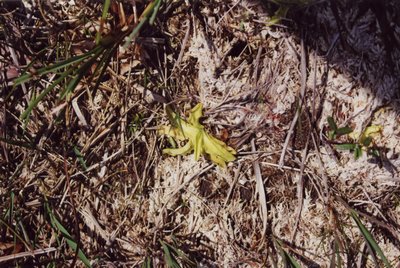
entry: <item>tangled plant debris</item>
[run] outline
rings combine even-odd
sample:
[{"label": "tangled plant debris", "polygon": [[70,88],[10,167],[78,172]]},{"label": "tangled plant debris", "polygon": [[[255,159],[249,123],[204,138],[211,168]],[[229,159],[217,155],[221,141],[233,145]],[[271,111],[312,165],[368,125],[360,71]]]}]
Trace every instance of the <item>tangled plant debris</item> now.
[{"label": "tangled plant debris", "polygon": [[[397,267],[400,263],[400,175],[399,72],[400,8],[397,1],[349,0],[328,1],[288,0],[104,1],[68,0],[28,1],[0,1],[0,267],[11,267],[221,267],[347,267],[356,264],[361,267]],[[358,158],[337,148],[341,145],[354,152]],[[179,111],[186,111],[190,114],[180,117]],[[189,110],[186,105],[200,103]]]}]

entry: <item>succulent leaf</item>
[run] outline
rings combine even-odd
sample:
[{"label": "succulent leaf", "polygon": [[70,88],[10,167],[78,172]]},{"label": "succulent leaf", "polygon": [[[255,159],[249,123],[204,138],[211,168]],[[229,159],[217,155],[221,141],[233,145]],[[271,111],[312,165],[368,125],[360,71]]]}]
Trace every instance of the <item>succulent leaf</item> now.
[{"label": "succulent leaf", "polygon": [[227,145],[222,141],[214,137],[206,131],[199,121],[203,114],[202,110],[203,106],[199,102],[191,111],[187,121],[178,116],[169,116],[178,122],[172,122],[173,125],[178,127],[168,126],[162,126],[159,130],[160,135],[166,135],[181,141],[187,140],[187,143],[182,147],[176,149],[172,148],[164,149],[162,152],[173,156],[185,154],[194,151],[195,160],[198,160],[202,154],[206,154],[210,157],[211,161],[222,167],[225,167],[227,162],[235,160],[236,151]]}]

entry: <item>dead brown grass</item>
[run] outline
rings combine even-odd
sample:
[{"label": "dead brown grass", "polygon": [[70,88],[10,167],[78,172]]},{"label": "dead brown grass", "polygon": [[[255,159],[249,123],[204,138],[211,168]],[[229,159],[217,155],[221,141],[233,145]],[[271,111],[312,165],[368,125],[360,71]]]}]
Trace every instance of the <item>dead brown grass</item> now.
[{"label": "dead brown grass", "polygon": [[[54,80],[54,75],[45,75],[13,89],[11,81],[31,63],[31,70],[86,51],[92,47],[102,8],[100,2],[0,2],[0,64],[1,68],[0,125],[0,266],[60,266],[83,265],[61,236],[51,226],[44,204],[48,204],[95,267],[139,267],[149,259],[154,267],[166,266],[164,243],[174,246],[200,267],[280,267],[284,263],[277,243],[303,267],[341,267],[370,267],[383,265],[378,256],[376,261],[350,215],[350,208],[356,210],[393,266],[400,265],[399,219],[399,163],[400,139],[398,95],[399,52],[395,48],[387,55],[387,41],[380,35],[379,20],[375,10],[364,10],[363,2],[336,1],[345,29],[340,33],[330,1],[321,1],[307,8],[293,9],[282,26],[269,26],[265,23],[271,16],[272,4],[256,1],[172,1],[163,5],[155,25],[145,27],[134,45],[116,53],[97,91],[92,90],[93,82],[85,78],[68,100],[59,100],[57,90],[48,95],[32,113],[26,127],[19,119],[29,100]],[[183,115],[198,102],[204,103],[205,112],[204,124],[211,133],[237,150],[238,158],[224,169],[215,166],[207,159],[194,160],[192,155],[173,157],[162,155],[162,149],[169,146],[167,139],[158,136],[155,129],[168,121],[163,108],[167,102]],[[349,152],[336,152],[326,137],[328,115],[334,117],[340,125],[349,124],[360,132],[367,123],[383,126],[382,135],[374,141],[385,152],[380,166],[365,155],[356,161]],[[121,2],[112,6],[104,31],[111,32],[122,20],[120,8],[128,16],[144,9],[143,1]],[[396,19],[396,1],[389,1],[383,14],[390,20],[394,38],[399,42],[400,24]],[[190,262],[177,255],[181,266],[191,266]],[[80,161],[74,148],[79,149],[84,165]]]}]

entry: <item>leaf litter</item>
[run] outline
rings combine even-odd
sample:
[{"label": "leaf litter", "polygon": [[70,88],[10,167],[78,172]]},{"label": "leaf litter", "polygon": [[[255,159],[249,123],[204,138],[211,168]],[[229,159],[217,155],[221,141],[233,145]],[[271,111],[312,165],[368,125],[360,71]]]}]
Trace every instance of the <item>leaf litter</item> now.
[{"label": "leaf litter", "polygon": [[[81,84],[71,96],[74,102],[57,103],[57,90],[46,96],[24,130],[18,119],[27,103],[18,90],[8,100],[1,96],[1,161],[0,190],[3,215],[10,215],[11,191],[17,195],[12,208],[23,220],[7,216],[6,221],[21,238],[41,249],[52,248],[51,252],[43,255],[12,260],[13,264],[35,263],[74,256],[64,240],[54,252],[56,244],[43,214],[44,200],[52,200],[49,204],[68,233],[75,234],[74,222],[80,222],[82,252],[94,265],[139,266],[150,260],[154,267],[165,266],[165,245],[173,245],[195,262],[206,267],[264,267],[291,260],[303,266],[332,266],[332,255],[347,265],[358,262],[366,267],[375,267],[375,261],[381,262],[379,254],[374,259],[363,247],[365,234],[376,241],[392,266],[398,265],[400,253],[395,233],[399,231],[399,175],[396,170],[388,171],[384,163],[399,167],[400,135],[396,87],[399,83],[398,66],[388,67],[376,14],[370,10],[363,12],[362,0],[349,4],[339,0],[338,8],[342,15],[339,22],[327,0],[305,8],[290,9],[281,26],[268,26],[267,22],[274,14],[266,1],[247,1],[201,1],[190,7],[182,1],[176,1],[161,7],[161,16],[153,27],[144,27],[139,37],[165,42],[141,43],[142,39],[113,58],[97,91],[92,93],[89,81]],[[382,149],[386,159],[381,168],[365,155],[356,160],[349,152],[336,152],[338,161],[329,153],[327,117],[335,118],[338,126],[350,126],[360,134],[369,126],[379,126],[381,135],[373,139]],[[84,20],[100,18],[101,6],[95,3],[47,1],[49,17],[59,17],[63,25],[56,40],[83,40],[97,31],[87,31]],[[187,120],[179,119],[193,137],[178,127],[163,127],[164,134],[187,141],[187,152],[194,150],[196,155],[169,156],[162,153],[166,144],[154,131],[166,124],[168,115],[162,104],[171,103],[176,113],[200,103]],[[56,56],[48,44],[56,35],[41,15],[35,23],[25,28],[31,36],[22,35],[19,40],[33,52],[47,46],[47,58],[40,59],[45,64]],[[297,109],[300,78],[301,38],[307,46],[307,79],[301,118],[293,128],[293,141],[289,140],[283,166],[278,165],[286,135]],[[198,134],[227,155],[222,160],[214,156],[214,161],[222,165],[229,161],[226,169],[214,168],[213,162],[199,155],[210,152],[195,143]],[[2,30],[10,31],[11,24],[35,9],[40,15],[41,6],[25,5],[20,14],[2,12]],[[121,3],[111,9],[106,28],[116,23],[113,19],[121,8],[129,15],[141,4]],[[29,81],[29,97],[38,96],[52,77],[46,76],[35,83]],[[15,237],[2,222],[2,244],[11,243]],[[21,48],[16,52],[22,68],[32,60]],[[71,214],[70,198],[74,198],[82,218],[75,219]],[[68,167],[73,195],[68,194],[63,165]],[[13,145],[15,141],[40,144],[35,150]],[[386,16],[391,19],[396,13],[395,1],[389,1]],[[45,30],[35,37],[47,36],[34,44],[29,41],[34,37],[38,26]],[[348,206],[356,212],[362,225],[352,221]],[[15,65],[8,53],[1,53],[2,61]],[[146,101],[149,92],[163,101]],[[311,147],[297,137],[309,135]],[[400,32],[398,23],[393,19],[394,35]],[[399,52],[394,49],[391,56],[398,63]],[[347,31],[337,31],[339,23],[344,23]],[[298,184],[302,181],[303,195],[298,195]],[[0,51],[10,51],[2,42]],[[204,112],[205,118],[200,125],[198,120]],[[178,66],[169,74],[179,57]],[[2,2],[2,11],[9,11]],[[301,26],[306,36],[299,34]],[[303,204],[298,216],[298,204]],[[174,256],[182,263],[183,257]]]}]

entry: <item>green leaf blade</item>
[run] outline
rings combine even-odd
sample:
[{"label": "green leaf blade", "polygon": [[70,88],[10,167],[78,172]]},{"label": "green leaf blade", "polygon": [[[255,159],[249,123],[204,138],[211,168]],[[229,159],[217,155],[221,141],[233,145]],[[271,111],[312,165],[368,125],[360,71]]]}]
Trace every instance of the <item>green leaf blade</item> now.
[{"label": "green leaf blade", "polygon": [[353,133],[353,129],[347,126],[339,128],[336,130],[336,134],[341,135],[346,135],[351,133],[352,131]]},{"label": "green leaf blade", "polygon": [[[75,253],[77,249],[77,243],[75,242],[70,234],[62,224],[58,220],[50,208],[48,204],[49,203],[45,203],[45,207],[50,219],[50,222],[53,229],[60,232],[63,237],[65,238],[68,245]],[[89,260],[80,248],[78,251],[78,255],[79,259],[83,262],[86,267],[92,267]]]},{"label": "green leaf blade", "polygon": [[335,144],[334,147],[339,150],[351,150],[351,151],[356,149],[357,145],[358,144],[350,143],[346,143],[342,144]]},{"label": "green leaf blade", "polygon": [[357,144],[354,150],[354,156],[355,160],[357,160],[362,156],[362,152],[363,152],[361,147]]},{"label": "green leaf blade", "polygon": [[353,210],[351,210],[351,216],[356,223],[362,235],[366,241],[371,247],[379,256],[383,262],[386,268],[390,268],[392,267],[384,254],[382,250],[372,235],[368,230],[363,224],[359,218],[357,212]]},{"label": "green leaf blade", "polygon": [[35,71],[35,73],[36,74],[26,73],[15,79],[14,80],[14,86],[16,86],[26,82],[36,76],[41,76],[49,73],[53,73],[63,68],[69,67],[70,65],[77,64],[81,62],[94,54],[96,54],[100,47],[96,47],[90,51],[85,53],[62,61],[48,66],[43,67]]}]

